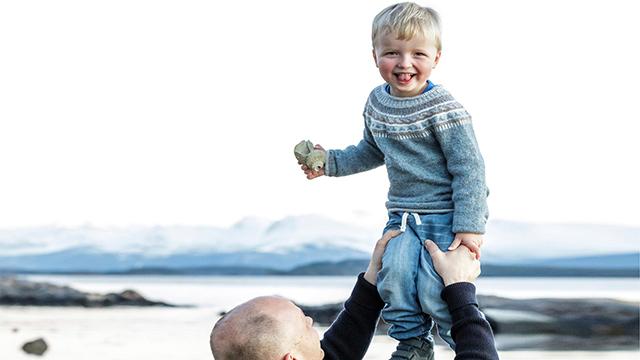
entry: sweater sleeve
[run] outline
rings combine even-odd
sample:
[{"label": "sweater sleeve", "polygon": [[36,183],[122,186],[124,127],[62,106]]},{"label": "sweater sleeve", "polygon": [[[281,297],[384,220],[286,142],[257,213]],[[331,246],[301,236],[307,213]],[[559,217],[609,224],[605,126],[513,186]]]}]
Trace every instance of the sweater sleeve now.
[{"label": "sweater sleeve", "polygon": [[325,175],[330,176],[344,176],[366,171],[381,166],[384,162],[384,155],[376,144],[369,129],[365,124],[363,138],[356,146],[352,145],[342,150],[328,150],[326,158]]},{"label": "sweater sleeve", "polygon": [[321,341],[321,346],[325,354],[324,360],[330,360],[336,359],[345,360],[359,360],[363,358],[368,348],[373,337],[380,313],[384,305],[375,286],[366,281],[361,273],[358,277],[358,279],[350,297],[345,303],[343,309],[327,331],[325,332],[324,337]]},{"label": "sweater sleeve", "polygon": [[483,234],[485,230],[485,225],[488,215],[486,199],[488,193],[485,178],[485,171],[484,162],[478,147],[469,116],[465,110],[464,115],[461,119],[449,121],[435,126],[434,131],[435,136],[440,146],[447,163],[447,168],[452,177],[452,197],[454,204],[454,215],[452,229],[454,233],[466,232]]},{"label": "sweater sleeve", "polygon": [[483,314],[479,311],[475,293],[475,286],[470,283],[456,283],[446,287],[442,292],[441,296],[447,304],[452,317],[452,327],[451,332],[456,345],[455,351],[456,353],[455,360],[463,360],[467,359],[482,360],[490,360],[499,359],[494,341],[494,337],[490,326]]}]

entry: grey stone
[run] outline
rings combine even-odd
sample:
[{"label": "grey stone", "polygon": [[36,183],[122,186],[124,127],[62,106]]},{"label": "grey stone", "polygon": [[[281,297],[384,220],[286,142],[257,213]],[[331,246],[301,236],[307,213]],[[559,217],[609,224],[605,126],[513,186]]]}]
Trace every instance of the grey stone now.
[{"label": "grey stone", "polygon": [[43,338],[38,338],[38,339],[31,341],[27,342],[22,346],[22,350],[26,353],[41,356],[46,352],[48,348],[47,344]]}]

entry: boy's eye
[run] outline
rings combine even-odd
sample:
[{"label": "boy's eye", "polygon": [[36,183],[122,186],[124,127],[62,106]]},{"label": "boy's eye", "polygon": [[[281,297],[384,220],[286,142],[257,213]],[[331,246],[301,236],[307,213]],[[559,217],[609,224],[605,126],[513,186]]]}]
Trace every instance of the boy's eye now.
[{"label": "boy's eye", "polygon": [[398,53],[394,51],[389,51],[384,54],[386,55],[395,55]]},{"label": "boy's eye", "polygon": [[425,53],[420,52],[415,55],[422,56],[428,57],[429,56]]}]

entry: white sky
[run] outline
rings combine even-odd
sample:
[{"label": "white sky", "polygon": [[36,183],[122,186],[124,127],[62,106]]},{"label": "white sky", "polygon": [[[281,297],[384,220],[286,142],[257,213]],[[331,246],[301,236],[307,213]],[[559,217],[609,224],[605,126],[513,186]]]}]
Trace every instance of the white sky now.
[{"label": "white sky", "polygon": [[[103,226],[194,224],[226,226],[247,215],[276,219],[289,215],[313,213],[384,225],[387,181],[384,169],[339,179],[327,177],[308,182],[297,167],[292,151],[294,143],[308,138],[331,149],[359,142],[362,130],[362,109],[370,89],[382,82],[370,56],[370,23],[374,15],[392,1],[199,1],[117,0],[105,1],[1,1],[0,7],[0,228],[42,225],[76,226],[87,223]],[[443,57],[431,80],[446,86],[474,116],[474,127],[486,162],[492,218],[542,222],[597,222],[640,226],[640,202],[637,134],[639,127],[639,5],[631,1],[471,1],[422,1],[438,10],[444,20]]]}]

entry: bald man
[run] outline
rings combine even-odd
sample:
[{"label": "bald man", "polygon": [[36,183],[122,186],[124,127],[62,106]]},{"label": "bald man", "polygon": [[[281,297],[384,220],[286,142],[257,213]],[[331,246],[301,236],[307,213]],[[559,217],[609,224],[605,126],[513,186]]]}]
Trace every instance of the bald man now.
[{"label": "bald man", "polygon": [[324,359],[324,352],[320,345],[320,340],[317,332],[313,327],[313,320],[309,317],[304,315],[302,311],[289,300],[275,296],[265,296],[256,298],[235,308],[217,323],[211,338],[211,345],[215,359],[247,359]]},{"label": "bald man", "polygon": [[[345,302],[343,311],[325,333],[322,341],[313,326],[313,320],[287,299],[275,296],[258,297],[236,307],[229,312],[216,323],[211,333],[210,344],[214,359],[219,360],[362,360],[373,337],[380,313],[384,305],[375,286],[378,272],[381,268],[384,250],[388,241],[397,235],[399,231],[389,231],[377,242],[366,272],[359,275],[355,286],[349,299]],[[480,264],[465,246],[444,254],[433,242],[427,241],[425,245],[432,257],[435,269],[443,279],[445,286],[441,296],[449,306],[453,322],[452,335],[456,344],[456,360],[469,359],[498,359],[490,326],[478,309],[473,282],[480,273]],[[402,358],[433,359],[433,348],[408,348]]]}]

